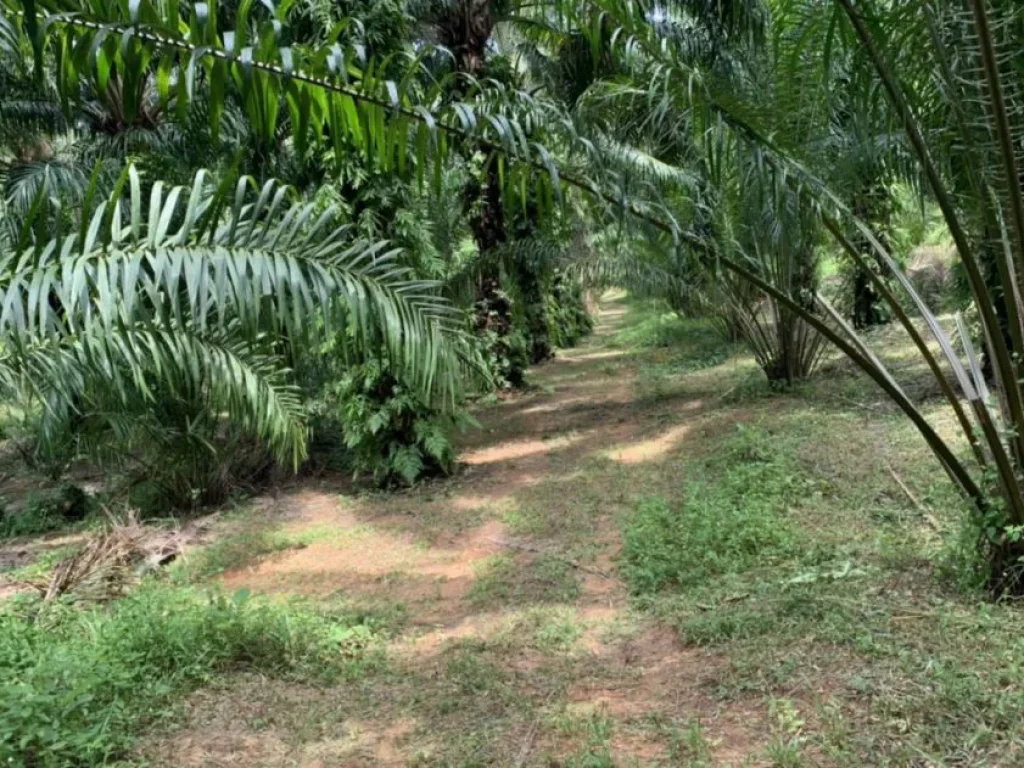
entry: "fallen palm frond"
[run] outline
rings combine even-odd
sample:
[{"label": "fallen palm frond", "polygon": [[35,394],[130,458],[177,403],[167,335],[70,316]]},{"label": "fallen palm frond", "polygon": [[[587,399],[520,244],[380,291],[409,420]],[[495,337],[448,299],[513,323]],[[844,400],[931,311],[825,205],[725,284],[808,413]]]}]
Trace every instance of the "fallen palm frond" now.
[{"label": "fallen palm frond", "polygon": [[182,529],[168,531],[141,524],[135,511],[130,510],[121,521],[111,516],[109,528],[90,539],[79,549],[56,564],[47,581],[25,583],[39,592],[47,604],[66,594],[73,594],[80,599],[91,601],[105,601],[122,596],[147,573],[166,565],[175,559],[191,544],[202,538],[208,528],[209,518],[196,521]]},{"label": "fallen palm frond", "polygon": [[57,564],[42,592],[44,602],[50,602],[65,594],[73,592],[83,598],[93,600],[105,600],[123,595],[135,579],[135,566],[144,556],[142,544],[148,532],[138,521],[134,513],[129,513],[125,522],[121,524],[114,523],[110,529],[91,539],[80,549]]}]

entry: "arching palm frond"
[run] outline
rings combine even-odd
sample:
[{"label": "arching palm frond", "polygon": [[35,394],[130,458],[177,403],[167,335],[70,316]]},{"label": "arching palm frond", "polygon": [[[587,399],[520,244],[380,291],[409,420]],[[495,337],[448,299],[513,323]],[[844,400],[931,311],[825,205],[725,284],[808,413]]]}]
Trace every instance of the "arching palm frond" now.
[{"label": "arching palm frond", "polygon": [[0,163],[0,180],[3,186],[3,195],[10,214],[21,220],[28,216],[33,206],[41,197],[60,201],[64,204],[78,205],[89,186],[91,169],[77,162],[54,157],[49,159],[26,162],[13,162],[6,165]]},{"label": "arching palm frond", "polygon": [[183,388],[202,388],[214,413],[223,411],[293,460],[302,456],[301,419],[294,397],[282,384],[283,356],[314,338],[327,325],[357,349],[382,349],[424,392],[451,397],[457,384],[455,365],[447,340],[452,312],[431,283],[411,279],[384,243],[352,242],[345,229],[333,227],[330,212],[316,216],[311,205],[290,202],[289,189],[271,182],[258,189],[249,178],[229,187],[212,185],[207,174],[199,173],[191,189],[164,187],[159,181],[144,195],[140,176],[130,167],[117,191],[83,219],[80,228],[24,250],[12,250],[0,256],[0,346],[7,352],[7,382],[73,408],[98,380],[125,401],[175,395]]},{"label": "arching palm frond", "polygon": [[297,464],[306,454],[305,412],[297,389],[287,382],[287,367],[266,339],[250,340],[231,327],[200,332],[172,323],[167,327],[138,325],[115,334],[93,333],[43,337],[28,345],[14,346],[0,362],[0,382],[11,390],[38,398],[44,407],[40,440],[52,449],[68,438],[64,425],[77,418],[88,420],[90,425],[74,437],[93,440],[89,455],[102,456],[110,443],[112,450],[129,452],[148,446],[138,444],[158,431],[151,425],[153,408],[166,409],[170,402],[192,403],[191,416],[215,420],[225,416],[233,427],[264,441],[282,463]]},{"label": "arching palm frond", "polygon": [[[18,95],[9,92],[0,97],[0,137],[7,139],[15,139],[27,133],[35,134],[40,133],[53,134],[67,130],[68,122],[58,102],[52,100],[35,98],[31,98],[26,95]],[[0,83],[7,85],[0,78]]]}]

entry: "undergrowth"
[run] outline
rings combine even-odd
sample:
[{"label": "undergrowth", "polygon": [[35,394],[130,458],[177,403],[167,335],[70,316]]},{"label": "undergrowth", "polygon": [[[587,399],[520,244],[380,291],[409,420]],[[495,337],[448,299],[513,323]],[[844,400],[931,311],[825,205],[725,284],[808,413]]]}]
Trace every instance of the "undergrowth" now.
[{"label": "undergrowth", "polygon": [[176,697],[210,680],[216,674],[238,669],[326,682],[356,676],[377,660],[373,627],[344,616],[329,616],[303,607],[274,604],[239,593],[234,596],[152,583],[107,608],[84,608],[71,603],[45,605],[36,599],[20,599],[0,609],[0,762],[6,765],[77,766],[104,764],[128,755],[142,726],[172,714]]},{"label": "undergrowth", "polygon": [[[860,380],[850,380],[842,403],[827,410],[818,407],[832,381],[744,400],[744,408],[757,408],[756,427],[742,427],[721,439],[712,427],[700,447],[671,470],[687,478],[677,499],[649,498],[635,505],[623,523],[624,546],[620,566],[639,608],[674,630],[684,645],[709,647],[729,661],[710,689],[721,700],[764,701],[772,740],[761,755],[771,765],[810,766],[823,759],[833,765],[1024,765],[1024,691],[1018,683],[1024,660],[1019,607],[988,605],[969,580],[971,554],[944,546],[963,522],[962,504],[940,484],[934,463],[917,459],[923,449],[901,424],[867,408],[850,410],[850,402],[873,402],[874,392]],[[687,765],[716,764],[688,755]]]},{"label": "undergrowth", "polygon": [[784,454],[768,448],[768,437],[761,429],[741,427],[717,462],[720,466],[715,478],[686,483],[683,502],[677,506],[657,498],[645,500],[626,524],[623,535],[623,571],[634,593],[639,595],[655,593],[667,587],[697,586],[725,574],[739,573],[801,552],[801,536],[789,517],[788,505],[797,500],[804,484],[801,477]]},{"label": "undergrowth", "polygon": [[476,423],[461,406],[443,408],[427,402],[385,362],[370,361],[349,370],[340,381],[328,388],[336,408],[339,425],[355,471],[371,475],[378,486],[411,485],[422,477],[451,474],[457,455],[453,439],[455,433]]},{"label": "undergrowth", "polygon": [[39,535],[59,530],[81,522],[94,510],[94,503],[81,488],[69,483],[52,491],[32,493],[19,509],[6,509],[0,505],[0,539]]}]

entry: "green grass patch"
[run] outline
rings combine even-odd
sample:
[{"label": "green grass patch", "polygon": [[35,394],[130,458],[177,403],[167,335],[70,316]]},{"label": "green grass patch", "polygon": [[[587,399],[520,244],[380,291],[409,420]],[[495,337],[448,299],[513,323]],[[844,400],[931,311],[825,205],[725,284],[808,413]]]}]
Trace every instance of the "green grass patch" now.
[{"label": "green grass patch", "polygon": [[80,549],[80,544],[70,544],[49,549],[43,552],[32,562],[6,571],[1,570],[11,581],[33,581],[42,580],[50,575],[56,565],[62,560],[73,554]]},{"label": "green grass patch", "polygon": [[562,765],[568,768],[616,768],[617,764],[611,753],[611,743],[615,722],[606,714],[597,710],[584,713],[559,713],[550,720],[554,730],[580,744],[574,753],[562,759],[556,760],[552,758],[548,764]]},{"label": "green grass patch", "polygon": [[329,681],[358,674],[377,659],[373,628],[342,616],[328,616],[306,608],[269,603],[241,593],[234,596],[151,584],[107,608],[86,609],[70,604],[44,605],[36,600],[19,600],[4,607],[0,615],[0,763],[39,766],[76,766],[104,764],[125,756],[132,747],[141,727],[171,713],[176,698],[225,671],[247,669],[270,675]]},{"label": "green grass patch", "polygon": [[242,529],[229,533],[194,551],[173,568],[174,580],[184,583],[197,583],[205,581],[229,571],[239,569],[254,563],[266,556],[293,547],[294,543],[274,534],[268,527],[255,523],[246,523]]},{"label": "green grass patch", "polygon": [[494,643],[502,649],[531,648],[544,652],[560,654],[572,651],[583,633],[584,626],[573,609],[561,606],[540,606],[529,608],[514,616],[496,637]]},{"label": "green grass patch", "polygon": [[496,557],[488,560],[477,577],[470,592],[470,598],[476,605],[528,605],[538,603],[550,603],[571,602],[579,596],[579,585],[572,565],[566,561],[551,555],[542,554],[527,562],[522,562],[506,556]]},{"label": "green grass patch", "polygon": [[692,322],[667,309],[663,302],[646,300],[633,300],[628,302],[629,309],[626,318],[626,325],[615,333],[610,342],[613,347],[633,349],[645,349],[671,347],[676,348],[686,343],[691,336]]},{"label": "green grass patch", "polygon": [[804,538],[793,521],[788,506],[796,501],[806,484],[786,454],[769,444],[770,436],[761,429],[743,428],[727,444],[718,476],[686,484],[683,504],[675,506],[657,498],[644,501],[627,521],[623,533],[623,572],[635,594],[652,594],[669,587],[693,587],[728,574],[741,573],[755,567],[769,565],[803,552]]}]

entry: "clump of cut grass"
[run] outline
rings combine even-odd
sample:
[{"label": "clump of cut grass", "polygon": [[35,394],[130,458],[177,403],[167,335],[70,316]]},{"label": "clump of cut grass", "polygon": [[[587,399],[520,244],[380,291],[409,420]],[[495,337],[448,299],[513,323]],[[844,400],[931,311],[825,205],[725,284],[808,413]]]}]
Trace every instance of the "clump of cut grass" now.
[{"label": "clump of cut grass", "polygon": [[214,675],[236,669],[256,670],[264,674],[323,680],[357,675],[377,659],[374,633],[370,626],[296,606],[285,606],[257,600],[241,592],[235,596],[150,583],[107,609],[84,609],[66,601],[47,605],[35,599],[18,599],[0,609],[0,763],[41,766],[78,766],[104,764],[126,756],[142,726],[169,714],[178,696],[210,680]]}]

